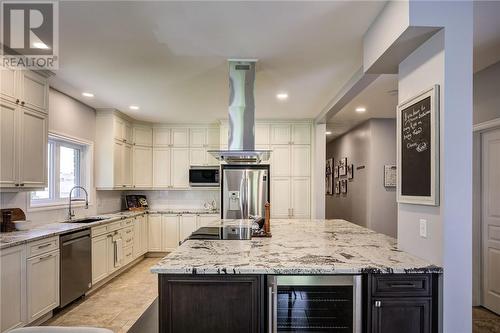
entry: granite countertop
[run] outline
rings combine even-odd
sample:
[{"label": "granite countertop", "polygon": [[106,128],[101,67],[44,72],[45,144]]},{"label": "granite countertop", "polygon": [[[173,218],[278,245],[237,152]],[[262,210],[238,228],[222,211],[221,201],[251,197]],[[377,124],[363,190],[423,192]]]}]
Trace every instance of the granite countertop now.
[{"label": "granite countertop", "polygon": [[[369,272],[380,273],[442,273],[442,268],[432,265],[428,262],[398,249],[395,239],[343,220],[271,220],[272,238],[253,238],[249,240],[188,240],[150,269],[153,273],[166,274],[356,274]],[[226,220],[220,220],[212,225],[222,225]]]},{"label": "granite countertop", "polygon": [[70,223],[66,223],[62,221],[36,226],[29,230],[4,233],[0,233],[0,249],[4,249],[25,243],[45,238],[47,238],[70,232],[84,229],[118,221],[124,219],[148,213],[177,214],[217,214],[217,211],[193,209],[174,210],[166,209],[157,209],[159,210],[139,211],[123,211],[114,213],[95,215],[90,217],[104,218],[105,219],[90,223],[80,223],[74,222]]}]

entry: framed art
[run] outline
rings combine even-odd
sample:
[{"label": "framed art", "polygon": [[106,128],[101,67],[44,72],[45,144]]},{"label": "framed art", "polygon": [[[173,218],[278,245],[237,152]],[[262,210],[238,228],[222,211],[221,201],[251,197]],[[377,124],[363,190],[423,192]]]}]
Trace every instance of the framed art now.
[{"label": "framed art", "polygon": [[335,186],[335,194],[340,194],[340,181],[336,181]]},{"label": "framed art", "polygon": [[325,173],[328,175],[333,173],[333,166],[334,168],[333,158],[331,158],[326,160],[326,166]]},{"label": "framed art", "polygon": [[342,194],[346,194],[347,192],[347,179],[343,179],[341,180],[340,181],[340,190]]},{"label": "framed art", "polygon": [[347,166],[347,178],[350,180],[352,180],[354,175],[354,169],[353,164],[351,164]]},{"label": "framed art", "polygon": [[338,165],[335,165],[334,168],[334,178],[338,178],[339,176],[339,169]]},{"label": "framed art", "polygon": [[346,174],[347,162],[347,158],[343,157],[345,158],[340,159],[339,166],[339,176],[345,176]]},{"label": "framed art", "polygon": [[404,203],[439,206],[439,84],[400,104],[397,109],[397,202]]}]

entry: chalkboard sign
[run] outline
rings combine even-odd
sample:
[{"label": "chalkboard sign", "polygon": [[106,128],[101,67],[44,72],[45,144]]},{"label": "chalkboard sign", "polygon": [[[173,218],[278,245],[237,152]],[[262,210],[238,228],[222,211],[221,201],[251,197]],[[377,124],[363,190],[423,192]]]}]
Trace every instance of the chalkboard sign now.
[{"label": "chalkboard sign", "polygon": [[438,205],[438,178],[439,154],[438,131],[438,99],[439,87],[435,86],[398,106],[398,202],[433,205]]}]

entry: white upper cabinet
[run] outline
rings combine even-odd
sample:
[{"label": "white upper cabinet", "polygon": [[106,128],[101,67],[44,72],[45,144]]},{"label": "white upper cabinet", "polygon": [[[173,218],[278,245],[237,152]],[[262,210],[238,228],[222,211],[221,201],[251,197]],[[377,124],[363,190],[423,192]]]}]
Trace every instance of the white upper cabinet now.
[{"label": "white upper cabinet", "polygon": [[292,127],[292,134],[291,143],[294,144],[310,144],[311,142],[311,125],[309,124],[293,124]]},{"label": "white upper cabinet", "polygon": [[147,146],[152,146],[153,142],[153,139],[152,128],[143,126],[134,126],[133,131],[133,138],[134,145]]},{"label": "white upper cabinet", "polygon": [[47,152],[48,130],[48,118],[47,114],[35,112],[21,107],[21,121],[22,134],[20,142],[20,173],[19,181],[20,187],[35,187],[40,188],[47,186]]},{"label": "white upper cabinet", "polygon": [[206,165],[206,149],[204,148],[191,148],[190,151],[190,165],[197,166],[201,166]]},{"label": "white upper cabinet", "polygon": [[27,189],[42,188],[47,186],[47,151],[48,129],[48,87],[47,78],[34,72],[25,70],[17,71],[1,68],[0,97],[0,184],[0,188],[15,188],[20,190]]},{"label": "white upper cabinet", "polygon": [[211,127],[207,129],[207,138],[206,142],[207,146],[216,147],[218,147],[220,143],[219,144],[220,136],[220,131],[218,127]]},{"label": "white upper cabinet", "polygon": [[273,177],[286,177],[291,175],[291,166],[290,162],[291,150],[291,145],[274,145],[270,147],[272,148],[271,158],[271,173]]},{"label": "white upper cabinet", "polygon": [[124,130],[123,134],[124,142],[131,144],[133,144],[133,133],[132,126],[129,122],[125,121],[124,122]]},{"label": "white upper cabinet", "polygon": [[0,165],[0,187],[14,187],[18,182],[18,172],[17,143],[18,139],[17,116],[16,104],[2,100],[0,102],[0,150],[1,154]]},{"label": "white upper cabinet", "polygon": [[19,94],[18,94],[21,106],[25,107],[38,112],[48,113],[48,100],[49,86],[46,78],[32,71],[20,70],[22,71],[18,71],[19,77]]},{"label": "white upper cabinet", "polygon": [[153,150],[153,187],[158,188],[166,188],[171,187],[171,148],[162,147],[156,148],[156,146]]},{"label": "white upper cabinet", "polygon": [[124,141],[125,123],[121,118],[115,117],[114,118],[113,123],[113,127],[114,139],[121,141]]},{"label": "white upper cabinet", "polygon": [[0,67],[0,96],[5,99],[12,102],[17,103],[21,103],[17,94],[18,86],[18,74],[15,70],[6,68]]},{"label": "white upper cabinet", "polygon": [[292,179],[291,190],[291,218],[310,218],[310,177],[297,177]]},{"label": "white upper cabinet", "polygon": [[189,132],[187,128],[172,128],[171,132],[172,137],[171,140],[173,147],[188,147],[189,145],[189,136],[188,132]]},{"label": "white upper cabinet", "polygon": [[123,169],[122,167],[123,172],[122,177],[122,185],[125,187],[131,187],[133,186],[132,159],[133,154],[132,153],[132,146],[128,144],[124,144],[123,146],[122,155],[122,163]]},{"label": "white upper cabinet", "polygon": [[229,133],[229,129],[227,124],[222,124],[220,127],[220,140],[219,142],[221,149],[227,149],[228,145]]},{"label": "white upper cabinet", "polygon": [[273,218],[288,218],[291,214],[291,201],[290,203],[291,179],[288,177],[277,177],[275,178],[271,178],[271,189],[270,193],[271,201],[271,214]]},{"label": "white upper cabinet", "polygon": [[158,127],[160,128],[154,128],[153,131],[153,145],[156,147],[167,147],[171,145],[171,129],[169,128],[162,128]]},{"label": "white upper cabinet", "polygon": [[113,172],[112,176],[113,178],[113,182],[110,187],[122,187],[124,184],[123,179],[124,167],[123,169],[122,159],[123,149],[124,143],[120,141],[115,140],[113,144],[113,162],[112,164],[113,168]]},{"label": "white upper cabinet", "polygon": [[173,187],[180,188],[185,188],[189,187],[189,168],[190,164],[189,157],[189,148],[172,148],[171,155],[172,160],[171,163],[171,182]]},{"label": "white upper cabinet", "polygon": [[135,145],[133,149],[133,179],[134,187],[153,187],[153,151],[152,147],[140,146]]},{"label": "white upper cabinet", "polygon": [[191,128],[190,131],[190,137],[189,146],[192,147],[204,147],[206,146],[207,138],[207,132],[205,128]]},{"label": "white upper cabinet", "polygon": [[268,124],[261,124],[257,123],[255,126],[255,143],[256,147],[260,145],[269,145],[270,143],[270,125]]},{"label": "white upper cabinet", "polygon": [[272,124],[270,128],[271,128],[271,138],[270,143],[274,145],[281,144],[290,144],[291,142],[291,128],[289,124]]},{"label": "white upper cabinet", "polygon": [[291,176],[296,177],[309,177],[311,172],[310,160],[311,158],[310,154],[311,154],[309,145],[291,145]]}]

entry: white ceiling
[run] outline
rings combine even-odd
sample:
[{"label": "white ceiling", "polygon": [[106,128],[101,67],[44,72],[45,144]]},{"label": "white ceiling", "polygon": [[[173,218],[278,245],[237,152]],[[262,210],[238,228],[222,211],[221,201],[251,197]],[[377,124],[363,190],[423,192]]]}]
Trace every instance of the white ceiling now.
[{"label": "white ceiling", "polygon": [[[362,36],[383,6],[383,1],[351,2],[147,2],[114,2],[66,1],[60,3],[60,68],[51,82],[52,86],[96,108],[114,107],[138,119],[159,122],[210,122],[226,117],[228,100],[227,58],[258,58],[256,82],[256,116],[260,118],[314,118],[327,102],[362,64]],[[285,102],[278,102],[274,95],[281,91],[288,91],[290,98]],[[82,98],[81,91],[89,91],[95,94],[95,99]],[[130,104],[140,105],[139,112],[127,109]]]},{"label": "white ceiling", "polygon": [[[337,113],[332,118],[328,120],[327,126],[327,130],[333,133],[327,136],[327,141],[330,141],[348,131],[359,124],[371,118],[396,118],[397,93],[398,85],[397,75],[391,75],[387,74],[380,76],[357,95]],[[359,113],[354,110],[359,107],[367,108],[365,113]]]},{"label": "white ceiling", "polygon": [[[345,133],[354,127],[371,118],[396,118],[397,93],[389,94],[387,92],[393,90],[397,90],[397,75],[382,75],[356,96],[336,114],[327,121],[327,129],[333,133],[325,138],[328,142]],[[481,70],[499,61],[500,61],[500,1],[474,1],[474,72]],[[359,106],[365,106],[367,111],[362,114],[355,112],[355,108]]]}]

